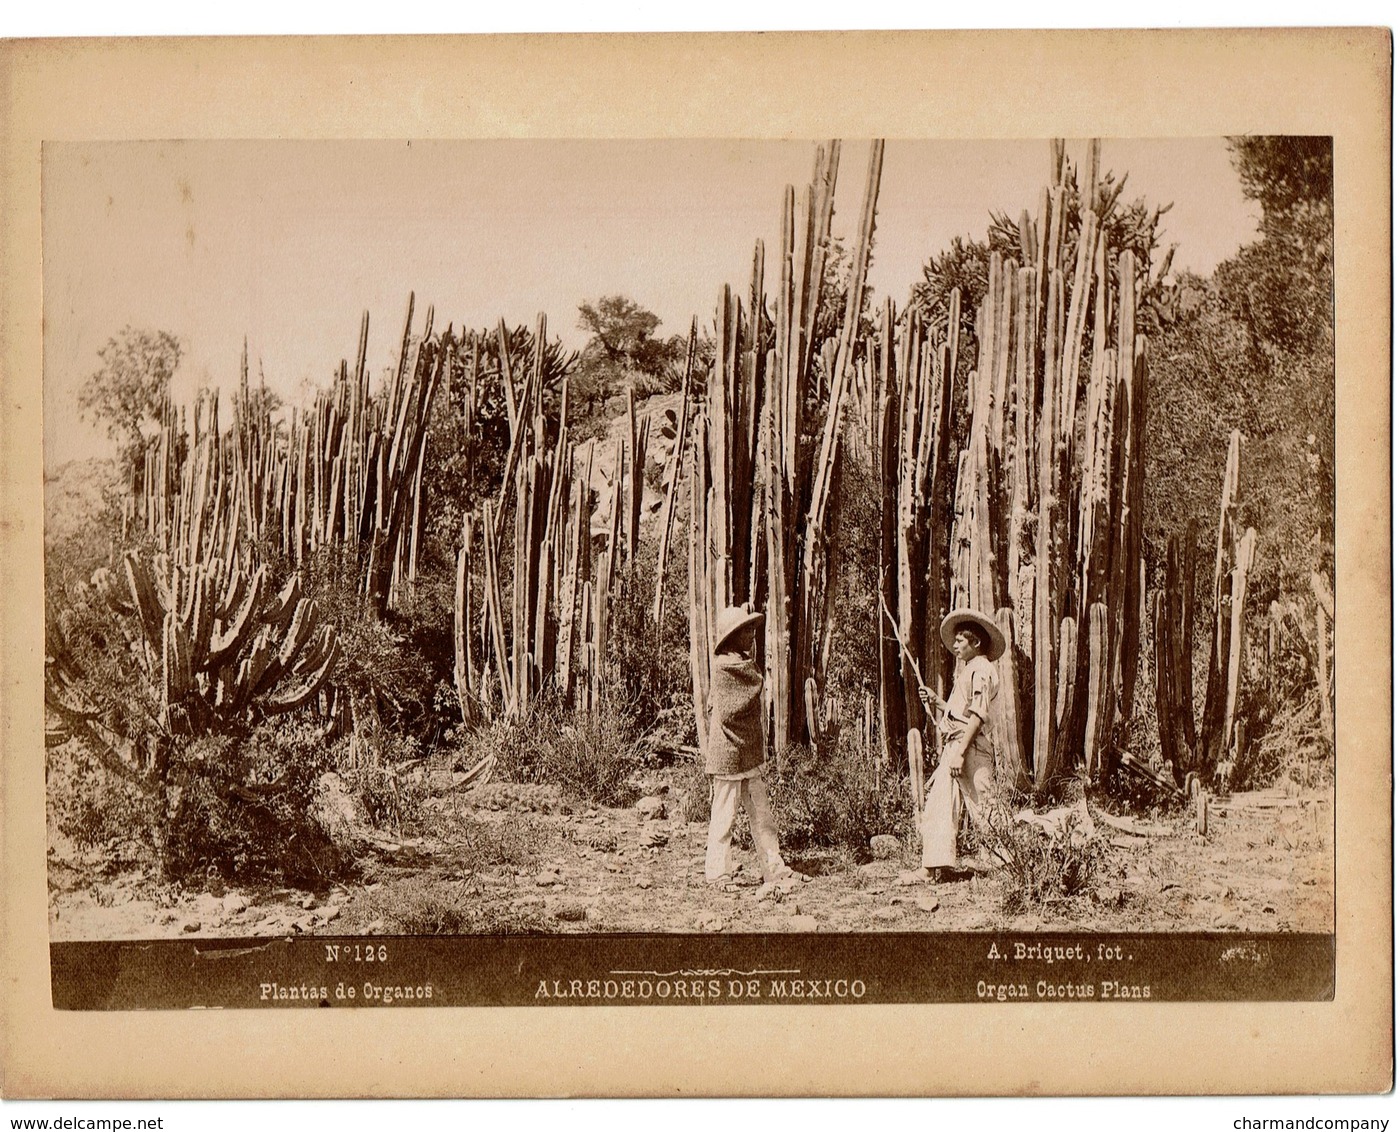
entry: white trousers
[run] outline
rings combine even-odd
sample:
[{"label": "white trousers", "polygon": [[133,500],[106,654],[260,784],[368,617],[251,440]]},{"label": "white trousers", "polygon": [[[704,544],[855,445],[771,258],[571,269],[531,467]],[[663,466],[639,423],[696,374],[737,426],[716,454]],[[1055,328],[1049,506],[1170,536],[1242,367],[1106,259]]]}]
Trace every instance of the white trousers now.
[{"label": "white trousers", "polygon": [[712,804],[707,846],[705,872],[707,879],[714,880],[730,872],[729,860],[733,831],[741,803],[748,814],[750,827],[764,880],[772,880],[786,872],[787,868],[781,856],[778,830],[769,805],[766,786],[761,775],[739,779],[712,777]]},{"label": "white trousers", "polygon": [[989,749],[975,745],[966,752],[962,768],[956,773],[950,770],[947,758],[940,761],[927,794],[921,822],[922,864],[927,868],[957,866],[957,835],[964,805],[968,809],[974,821],[979,820],[981,808],[989,797],[995,778],[995,758]]}]

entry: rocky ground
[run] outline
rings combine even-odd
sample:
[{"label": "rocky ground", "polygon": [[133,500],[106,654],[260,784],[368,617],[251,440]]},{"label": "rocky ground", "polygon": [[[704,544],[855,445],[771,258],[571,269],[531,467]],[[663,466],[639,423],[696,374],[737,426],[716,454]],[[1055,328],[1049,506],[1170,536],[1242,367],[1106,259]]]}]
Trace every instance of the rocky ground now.
[{"label": "rocky ground", "polygon": [[1096,810],[1102,865],[1085,892],[1014,913],[1006,911],[1006,875],[984,859],[966,880],[940,885],[901,886],[897,874],[918,861],[912,847],[888,838],[876,842],[874,854],[824,850],[789,855],[803,879],[780,887],[760,886],[748,852],[737,884],[714,887],[703,880],[704,822],[684,820],[686,808],[659,783],[654,793],[629,809],[592,808],[572,803],[553,788],[495,784],[428,797],[419,836],[377,836],[358,881],[317,892],[211,883],[204,892],[158,883],[149,864],[121,863],[120,847],[106,846],[84,853],[57,842],[49,850],[50,921],[53,940],[91,939],[507,932],[742,932],[1056,930],[1081,931],[1331,931],[1333,926],[1333,809],[1330,789],[1300,793],[1278,789],[1212,800],[1207,834],[1198,835],[1193,814],[1107,820]]}]

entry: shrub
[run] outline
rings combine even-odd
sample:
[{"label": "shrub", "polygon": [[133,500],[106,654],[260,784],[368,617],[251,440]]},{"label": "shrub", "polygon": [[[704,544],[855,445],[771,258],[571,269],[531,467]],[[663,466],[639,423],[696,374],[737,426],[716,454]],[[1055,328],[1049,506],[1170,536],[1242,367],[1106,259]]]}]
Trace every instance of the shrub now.
[{"label": "shrub", "polygon": [[772,802],[785,848],[844,847],[859,853],[868,851],[870,837],[880,833],[908,837],[912,831],[912,810],[907,783],[895,773],[885,773],[877,790],[871,760],[863,755],[854,739],[843,734],[830,751],[818,752],[806,746],[791,746],[778,774],[769,774]]},{"label": "shrub", "polygon": [[1261,711],[1252,711],[1250,722],[1262,728],[1233,769],[1229,785],[1233,790],[1246,790],[1272,786],[1283,781],[1292,781],[1300,786],[1313,787],[1329,781],[1333,767],[1328,739],[1321,732],[1318,698],[1315,688],[1307,688],[1294,699],[1280,706],[1268,717]]},{"label": "shrub", "polygon": [[675,801],[674,812],[687,822],[707,821],[710,814],[711,785],[709,779],[698,762],[688,762],[672,780],[672,796]]},{"label": "shrub", "polygon": [[263,724],[245,739],[209,736],[173,753],[169,806],[163,839],[163,866],[171,880],[201,877],[212,868],[228,879],[277,881],[321,887],[348,867],[315,818],[314,807],[319,775],[334,766],[334,753],[323,741],[319,729],[311,724],[283,721],[275,725]]},{"label": "shrub", "polygon": [[370,923],[382,919],[386,933],[410,935],[518,934],[549,931],[549,926],[536,907],[514,908],[504,904],[483,902],[479,893],[469,880],[455,881],[429,877],[411,877],[366,894],[356,917]]},{"label": "shrub", "polygon": [[1049,835],[1037,828],[1016,821],[1009,805],[1003,799],[993,798],[984,811],[985,821],[974,825],[976,836],[1004,865],[1004,907],[1011,912],[1024,911],[1087,891],[1102,866],[1104,857],[1103,844],[1096,838],[1075,838],[1073,823],[1063,822]]},{"label": "shrub", "polygon": [[633,777],[641,765],[640,751],[615,703],[607,700],[594,713],[568,713],[548,701],[539,701],[528,720],[516,724],[497,722],[475,733],[469,741],[469,758],[474,761],[491,754],[497,757],[495,774],[506,782],[554,784],[585,801],[606,806],[630,805],[638,796]]},{"label": "shrub", "polygon": [[149,851],[157,846],[156,830],[161,809],[154,795],[112,772],[81,743],[69,742],[50,751],[47,762],[47,796],[49,820],[53,829],[82,849],[90,849],[114,841],[134,842]]}]

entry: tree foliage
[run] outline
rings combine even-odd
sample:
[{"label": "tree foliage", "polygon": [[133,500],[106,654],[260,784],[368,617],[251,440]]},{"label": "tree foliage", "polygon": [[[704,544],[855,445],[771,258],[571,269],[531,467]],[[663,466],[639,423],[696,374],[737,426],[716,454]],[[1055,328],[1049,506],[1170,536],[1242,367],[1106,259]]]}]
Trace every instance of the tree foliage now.
[{"label": "tree foliage", "polygon": [[678,386],[686,348],[685,339],[677,335],[662,339],[655,336],[661,322],[659,317],[623,294],[600,298],[596,304],[582,303],[579,308],[579,328],[590,332],[590,337],[582,352],[572,389],[588,414],[592,412],[632,382],[642,393],[668,391]]},{"label": "tree foliage", "polygon": [[1151,360],[1153,395],[1149,406],[1148,535],[1159,543],[1187,514],[1196,517],[1203,532],[1213,531],[1218,513],[1220,482],[1229,430],[1238,428],[1244,435],[1243,522],[1260,530],[1257,598],[1264,602],[1282,590],[1306,591],[1312,571],[1331,571],[1333,528],[1333,424],[1335,413],[1333,345],[1331,141],[1326,138],[1250,137],[1229,140],[1243,195],[1261,205],[1258,238],[1221,264],[1210,279],[1186,275],[1178,277],[1178,319],[1156,343]]},{"label": "tree foliage", "polygon": [[1332,145],[1329,137],[1242,137],[1230,139],[1232,155],[1246,198],[1260,203],[1259,239],[1222,266],[1218,277],[1222,298],[1232,314],[1248,328],[1254,348],[1275,358],[1331,350],[1332,300]]},{"label": "tree foliage", "polygon": [[167,332],[133,328],[129,324],[97,352],[102,364],[84,382],[78,393],[78,401],[83,417],[101,423],[109,436],[121,444],[124,457],[129,460],[143,447],[148,430],[154,425],[168,396],[169,384],[183,354],[179,340]]}]

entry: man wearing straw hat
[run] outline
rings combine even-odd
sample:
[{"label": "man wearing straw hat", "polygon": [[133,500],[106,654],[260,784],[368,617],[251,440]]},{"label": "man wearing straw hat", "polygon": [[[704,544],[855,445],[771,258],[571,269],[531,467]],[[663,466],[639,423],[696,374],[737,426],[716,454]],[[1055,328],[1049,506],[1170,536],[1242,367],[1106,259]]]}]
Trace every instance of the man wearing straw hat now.
[{"label": "man wearing straw hat", "polygon": [[745,808],[764,881],[771,882],[793,874],[781,857],[778,831],[769,806],[766,787],[761,776],[765,755],[763,700],[763,675],[754,662],[757,629],[764,617],[748,604],[727,607],[718,615],[710,681],[710,715],[706,747],[705,772],[712,777],[712,807],[705,866],[707,881],[719,883],[733,878],[729,863],[733,829],[741,803]]},{"label": "man wearing straw hat", "polygon": [[942,741],[942,756],[927,794],[921,824],[922,868],[899,876],[904,883],[953,879],[958,874],[957,834],[964,805],[976,821],[994,785],[995,757],[990,731],[990,704],[998,693],[999,679],[994,662],[1006,648],[1005,638],[996,623],[977,611],[959,607],[945,617],[940,628],[940,638],[961,664],[948,701],[940,700],[927,686],[918,690],[926,710],[943,712],[938,727]]}]

